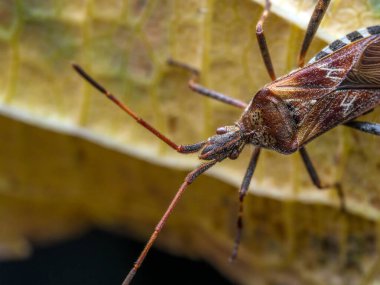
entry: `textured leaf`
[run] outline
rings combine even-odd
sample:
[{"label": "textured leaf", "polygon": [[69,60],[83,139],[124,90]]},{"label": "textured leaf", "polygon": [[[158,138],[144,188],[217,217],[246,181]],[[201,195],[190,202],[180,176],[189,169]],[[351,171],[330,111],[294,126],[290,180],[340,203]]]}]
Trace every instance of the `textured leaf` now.
[{"label": "textured leaf", "polygon": [[[85,83],[70,69],[70,62],[77,62],[138,113],[178,143],[190,143],[202,140],[213,134],[216,128],[234,122],[239,116],[239,111],[190,92],[187,87],[188,73],[166,66],[166,58],[172,57],[201,69],[201,84],[248,102],[258,89],[269,82],[255,39],[254,28],[262,10],[262,1],[236,0],[86,1],[20,1],[1,0],[0,5],[0,101],[0,137],[0,253],[2,257],[23,256],[30,252],[30,242],[60,239],[96,225],[128,234],[146,240],[188,170],[198,163],[195,155],[180,156],[153,137]],[[341,180],[346,194],[349,214],[340,215],[335,191],[317,191],[312,185],[298,155],[284,156],[265,150],[260,161],[246,205],[244,238],[238,263],[231,265],[226,261],[231,251],[235,229],[237,205],[237,190],[248,162],[250,148],[246,149],[237,161],[226,161],[212,169],[209,176],[202,177],[189,189],[159,239],[158,244],[174,252],[208,260],[232,279],[245,284],[372,284],[379,280],[378,241],[379,194],[378,171],[380,163],[379,138],[339,127],[309,144],[310,153],[322,178],[327,181]],[[302,37],[315,1],[273,0],[273,11],[264,27],[277,75],[284,74],[294,68]],[[334,0],[307,57],[311,57],[328,42],[356,29],[378,23],[378,1]],[[377,110],[365,117],[374,122],[378,115]]]}]

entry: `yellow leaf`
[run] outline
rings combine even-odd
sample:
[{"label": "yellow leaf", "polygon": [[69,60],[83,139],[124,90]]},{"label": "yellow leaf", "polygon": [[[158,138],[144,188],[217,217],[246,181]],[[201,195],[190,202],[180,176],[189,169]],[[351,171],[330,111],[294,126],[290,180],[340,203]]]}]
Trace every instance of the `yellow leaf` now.
[{"label": "yellow leaf", "polygon": [[[30,253],[30,241],[58,239],[83,231],[94,225],[126,233],[137,238],[146,239],[176,191],[187,171],[199,163],[194,155],[181,156],[155,138],[76,75],[69,65],[74,61],[81,65],[118,97],[174,141],[183,144],[201,141],[215,133],[215,129],[235,121],[239,116],[239,111],[190,92],[187,87],[188,73],[166,66],[169,57],[188,63],[201,70],[201,83],[208,87],[248,102],[259,89],[270,81],[261,58],[254,33],[256,23],[261,13],[263,1],[238,0],[82,1],[19,1],[3,0],[0,4],[0,114],[0,239],[2,256],[22,256]],[[237,213],[237,192],[251,151],[248,146],[237,161],[227,161],[217,166],[191,186],[160,236],[158,244],[173,252],[207,260],[232,279],[245,284],[369,284],[378,278],[377,264],[379,200],[378,166],[380,162],[379,138],[339,127],[310,143],[310,152],[321,177],[325,181],[341,180],[346,195],[349,214],[340,216],[334,191],[317,191],[312,185],[298,155],[286,157],[266,150],[260,159],[246,203],[244,237],[238,262],[232,266],[226,262],[232,248]],[[306,26],[316,1],[309,0],[273,0],[273,10],[264,27],[277,76],[285,74],[294,68]],[[334,0],[308,54],[309,59],[329,42],[356,29],[378,23],[378,1]],[[378,115],[377,111],[366,116],[366,120],[375,121]]]}]

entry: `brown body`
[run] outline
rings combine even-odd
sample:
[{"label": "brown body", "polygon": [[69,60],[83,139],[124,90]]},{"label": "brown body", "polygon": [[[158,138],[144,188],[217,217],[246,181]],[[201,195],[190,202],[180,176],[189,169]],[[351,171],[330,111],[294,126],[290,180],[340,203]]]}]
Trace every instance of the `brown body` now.
[{"label": "brown body", "polygon": [[237,124],[242,129],[243,133],[248,134],[247,142],[257,146],[272,149],[285,154],[294,152],[310,141],[334,127],[351,120],[367,112],[380,104],[380,43],[380,35],[375,35],[355,42],[310,65],[292,72],[272,82],[259,91],[251,101]]}]

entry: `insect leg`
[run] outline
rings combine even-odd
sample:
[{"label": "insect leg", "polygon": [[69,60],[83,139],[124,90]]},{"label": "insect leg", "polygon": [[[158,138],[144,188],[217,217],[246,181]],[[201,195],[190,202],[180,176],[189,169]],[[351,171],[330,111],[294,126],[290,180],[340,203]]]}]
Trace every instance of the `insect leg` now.
[{"label": "insect leg", "polygon": [[169,65],[181,68],[191,72],[193,76],[190,80],[189,79],[188,85],[191,90],[197,93],[211,98],[222,102],[239,108],[243,109],[248,105],[244,102],[233,98],[213,90],[204,87],[196,82],[200,74],[198,70],[191,66],[185,63],[179,62],[172,59],[168,59],[168,63]]},{"label": "insect leg", "polygon": [[303,67],[305,62],[305,58],[307,51],[314,36],[320,24],[329,5],[331,0],[319,0],[314,10],[309,22],[303,42],[299,56],[298,63],[298,67]]},{"label": "insect leg", "polygon": [[136,115],[130,108],[122,103],[102,86],[87,74],[79,65],[73,64],[73,68],[87,81],[95,88],[102,93],[109,99],[117,105],[129,115],[138,123],[147,129],[157,137],[175,150],[180,153],[189,153],[196,152],[204,146],[206,142],[200,142],[195,144],[189,145],[178,145],[165,136],[152,126],[144,120]]},{"label": "insect leg", "polygon": [[351,121],[344,124],[344,125],[349,127],[354,128],[363,132],[364,132],[380,136],[380,124],[376,123],[369,122],[355,121]]},{"label": "insect leg", "polygon": [[307,152],[305,148],[303,147],[299,149],[300,153],[307,170],[313,183],[317,188],[322,190],[328,188],[333,187],[336,189],[340,202],[340,207],[342,211],[345,211],[345,202],[344,193],[340,183],[331,184],[331,185],[327,184],[323,184],[320,180],[318,175]]},{"label": "insect leg", "polygon": [[276,79],[275,71],[274,70],[266,40],[264,33],[263,26],[267,17],[268,17],[270,10],[271,4],[270,0],[266,0],[264,10],[256,26],[256,35],[260,49],[262,57],[264,61],[268,73],[272,80]]},{"label": "insect leg", "polygon": [[255,148],[250,161],[243,180],[241,187],[239,191],[239,212],[237,222],[237,233],[235,239],[233,250],[230,259],[230,261],[234,261],[236,259],[238,252],[239,245],[241,240],[241,236],[243,227],[243,203],[245,196],[247,192],[253,175],[255,170],[260,153],[261,148]]},{"label": "insect leg", "polygon": [[132,268],[123,282],[122,285],[126,285],[130,284],[138,269],[141,265],[150,249],[157,238],[159,234],[176,205],[180,199],[182,195],[188,186],[200,175],[216,164],[217,160],[213,160],[205,163],[201,165],[188,174],[185,179],[183,183],[180,187],[164,214],[156,226],[154,231],[151,236],[149,240],[140,254],[137,260],[134,264],[133,268]]}]

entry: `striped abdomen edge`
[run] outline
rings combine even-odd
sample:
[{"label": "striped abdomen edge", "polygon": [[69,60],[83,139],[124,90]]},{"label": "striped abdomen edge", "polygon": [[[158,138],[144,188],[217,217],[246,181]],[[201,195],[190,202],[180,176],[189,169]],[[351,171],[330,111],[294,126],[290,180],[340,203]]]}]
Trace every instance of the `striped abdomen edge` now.
[{"label": "striped abdomen edge", "polygon": [[314,57],[308,62],[309,64],[313,63],[338,50],[347,45],[360,39],[368,37],[372,35],[380,34],[380,25],[375,25],[377,26],[373,26],[365,28],[364,28],[354,31],[339,39],[334,41],[323,49]]}]

